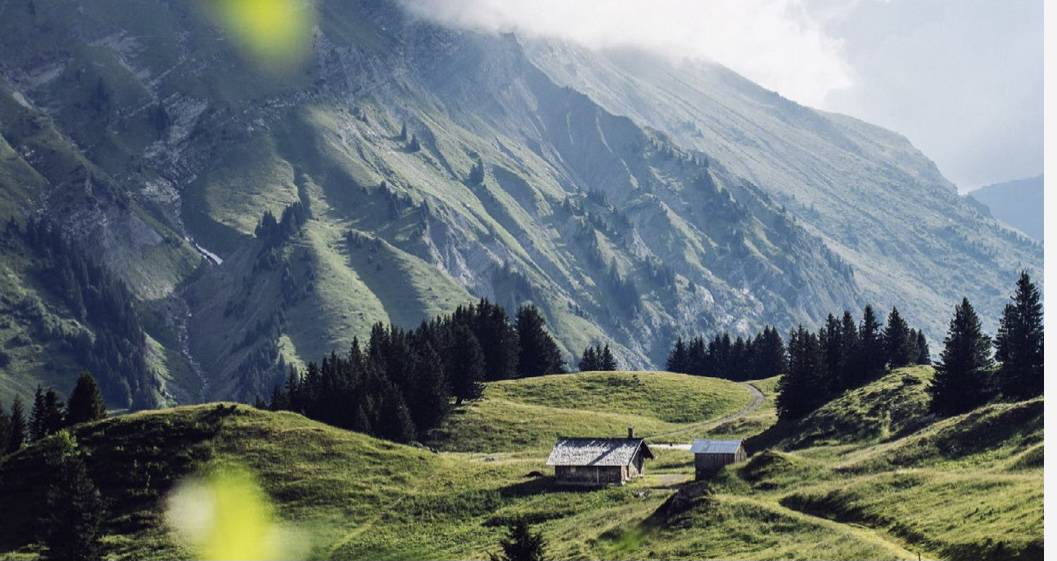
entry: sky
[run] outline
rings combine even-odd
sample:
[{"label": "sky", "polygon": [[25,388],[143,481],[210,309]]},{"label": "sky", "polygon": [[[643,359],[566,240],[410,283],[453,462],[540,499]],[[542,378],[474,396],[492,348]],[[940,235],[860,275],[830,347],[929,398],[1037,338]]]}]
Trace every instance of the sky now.
[{"label": "sky", "polygon": [[809,106],[848,114],[902,133],[934,161],[963,192],[983,185],[1042,174],[1043,158],[1043,0],[433,0],[405,0],[412,11],[456,26],[567,39],[595,48],[637,46],[669,57],[714,60],[789,98]]}]

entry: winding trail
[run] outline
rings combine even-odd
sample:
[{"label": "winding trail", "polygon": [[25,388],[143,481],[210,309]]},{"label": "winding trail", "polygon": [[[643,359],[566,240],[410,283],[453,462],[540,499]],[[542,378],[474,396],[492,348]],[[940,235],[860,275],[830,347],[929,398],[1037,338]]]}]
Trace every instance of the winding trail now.
[{"label": "winding trail", "polygon": [[751,400],[746,406],[735,412],[719,418],[688,424],[677,429],[656,434],[646,437],[652,447],[664,449],[690,449],[690,444],[656,443],[657,439],[694,432],[703,434],[719,426],[746,416],[758,410],[764,402],[765,396],[752,382],[739,382],[751,393]]}]

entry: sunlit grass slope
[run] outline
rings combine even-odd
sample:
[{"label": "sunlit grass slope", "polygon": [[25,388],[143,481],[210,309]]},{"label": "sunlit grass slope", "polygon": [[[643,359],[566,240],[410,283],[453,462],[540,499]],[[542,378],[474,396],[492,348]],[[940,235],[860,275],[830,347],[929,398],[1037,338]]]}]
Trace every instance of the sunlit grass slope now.
[{"label": "sunlit grass slope", "polygon": [[557,435],[623,436],[631,425],[637,434],[646,437],[676,432],[690,424],[716,419],[736,412],[749,404],[751,395],[744,386],[732,381],[662,372],[589,372],[489,383],[482,398],[458,408],[437,434],[436,444],[443,449],[461,451],[512,451],[550,447]]},{"label": "sunlit grass slope", "polygon": [[[543,462],[553,433],[621,434],[629,417],[649,430],[709,428],[750,401],[746,389],[734,383],[662,373],[589,373],[490,384],[484,397],[447,426],[446,443],[463,451],[434,453],[423,447],[399,445],[317,423],[295,414],[260,411],[243,405],[213,404],[138,413],[77,428],[76,437],[89,456],[90,470],[112,506],[106,526],[108,554],[115,559],[189,558],[194,552],[174,542],[162,522],[163,498],[173,483],[207,466],[241,465],[256,473],[280,520],[310,542],[313,559],[481,559],[494,550],[507,521],[523,516],[545,535],[554,559],[670,558],[675,559],[917,559],[1042,559],[1042,400],[992,404],[950,419],[927,418],[916,428],[861,432],[844,439],[828,427],[866,427],[875,419],[888,419],[891,427],[909,427],[901,413],[930,377],[931,368],[897,370],[863,389],[850,392],[783,433],[784,440],[723,471],[706,486],[690,483],[693,467],[689,452],[658,448],[645,477],[624,487],[585,491],[554,488]],[[0,558],[36,558],[27,529],[43,500],[47,440],[0,462],[0,497],[6,509],[0,539]],[[754,382],[764,395],[763,408],[749,413],[756,423],[773,413],[773,380]],[[672,405],[678,402],[703,415],[695,422]],[[471,422],[473,416],[502,428],[493,432]],[[519,431],[534,435],[522,444],[515,439]],[[621,388],[631,383],[643,384],[636,393]]]}]

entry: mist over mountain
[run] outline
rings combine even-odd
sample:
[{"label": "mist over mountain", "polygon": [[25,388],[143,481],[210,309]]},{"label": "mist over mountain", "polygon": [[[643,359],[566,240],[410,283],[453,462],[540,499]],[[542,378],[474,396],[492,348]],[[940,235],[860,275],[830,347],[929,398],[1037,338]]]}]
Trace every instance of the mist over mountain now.
[{"label": "mist over mountain", "polygon": [[1002,222],[1019,230],[1041,243],[1044,238],[1044,184],[1043,175],[1037,177],[1022,179],[985,186],[970,192],[967,196],[985,205],[991,215]]},{"label": "mist over mountain", "polygon": [[[111,381],[106,394],[113,405],[132,406],[266,395],[291,366],[345,349],[379,320],[407,327],[483,296],[508,307],[534,302],[568,357],[592,343],[609,342],[625,368],[661,364],[675,336],[817,323],[828,313],[873,303],[882,309],[897,305],[907,318],[939,338],[955,299],[969,295],[985,318],[995,318],[1018,268],[1041,273],[1041,247],[964,202],[928,159],[897,134],[852,119],[799,106],[715,64],[675,64],[630,51],[591,51],[560,42],[450,29],[406,14],[397,3],[378,0],[320,3],[306,65],[280,75],[260,70],[196,5],[182,2],[110,0],[59,6],[36,1],[5,8],[0,34],[0,219],[44,220],[129,288],[143,339],[126,337],[134,351],[97,352],[119,361],[142,356],[149,380]],[[88,362],[76,341],[97,341],[114,328],[88,320],[47,272],[62,269],[29,238],[10,227],[0,247],[4,354],[0,396],[28,395],[41,379],[65,387]]]}]

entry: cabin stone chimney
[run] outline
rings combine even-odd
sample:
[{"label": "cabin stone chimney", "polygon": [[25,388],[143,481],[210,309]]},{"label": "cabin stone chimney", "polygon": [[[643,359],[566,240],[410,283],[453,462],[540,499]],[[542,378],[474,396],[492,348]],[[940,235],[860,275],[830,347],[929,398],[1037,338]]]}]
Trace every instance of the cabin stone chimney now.
[{"label": "cabin stone chimney", "polygon": [[634,438],[634,430],[632,426],[627,427],[627,438],[629,439]]}]

